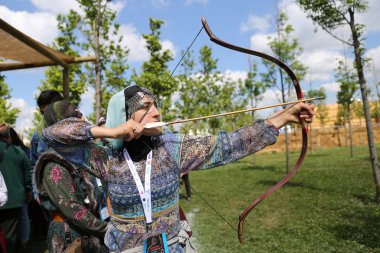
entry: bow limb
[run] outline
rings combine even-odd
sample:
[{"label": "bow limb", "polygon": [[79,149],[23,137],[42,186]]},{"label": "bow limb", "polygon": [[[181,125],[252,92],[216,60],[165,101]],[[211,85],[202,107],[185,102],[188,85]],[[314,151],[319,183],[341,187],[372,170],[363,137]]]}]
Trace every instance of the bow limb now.
[{"label": "bow limb", "polygon": [[[239,217],[238,236],[240,243],[244,243],[243,231],[244,233],[244,222],[246,218],[252,209],[256,206],[263,200],[285,184],[293,177],[301,165],[306,155],[307,149],[307,128],[306,124],[302,121],[302,145],[301,152],[297,161],[295,165],[291,171],[282,179],[268,190],[257,198],[248,206],[244,210]],[[206,19],[202,16],[202,24],[209,37],[211,41],[223,47],[229,48],[229,49],[256,56],[261,57],[272,62],[276,64],[284,70],[288,75],[291,79],[297,94],[297,99],[303,99],[304,97],[298,79],[294,73],[286,64],[279,60],[269,55],[256,51],[238,46],[231,44],[220,39],[213,34],[207,23]]]}]

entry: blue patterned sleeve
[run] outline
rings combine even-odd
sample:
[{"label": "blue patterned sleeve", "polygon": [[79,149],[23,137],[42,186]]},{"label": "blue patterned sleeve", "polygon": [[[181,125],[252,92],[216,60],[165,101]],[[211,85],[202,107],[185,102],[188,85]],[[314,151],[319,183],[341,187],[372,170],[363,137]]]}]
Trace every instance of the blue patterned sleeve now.
[{"label": "blue patterned sleeve", "polygon": [[90,129],[95,126],[85,121],[74,117],[70,117],[60,121],[53,125],[49,127],[44,129],[42,134],[44,139],[48,146],[56,147],[69,145],[70,147],[75,145],[88,143],[89,141],[93,141],[93,138]]},{"label": "blue patterned sleeve", "polygon": [[67,160],[77,165],[87,169],[99,177],[100,175],[91,165],[91,160],[93,157],[92,152],[93,141],[93,137],[90,130],[94,125],[80,119],[72,117],[62,120],[51,126],[43,130],[42,137],[43,141],[47,144],[47,146],[52,148],[61,155]]},{"label": "blue patterned sleeve", "polygon": [[223,165],[240,159],[261,150],[267,146],[275,143],[279,133],[277,128],[267,124],[262,120],[258,120],[252,125],[241,128],[230,133],[222,131],[217,135],[201,136],[179,135],[172,135],[172,137],[166,140],[162,140],[169,142],[166,145],[173,158],[178,164],[182,173],[186,173],[192,170],[207,169]]}]

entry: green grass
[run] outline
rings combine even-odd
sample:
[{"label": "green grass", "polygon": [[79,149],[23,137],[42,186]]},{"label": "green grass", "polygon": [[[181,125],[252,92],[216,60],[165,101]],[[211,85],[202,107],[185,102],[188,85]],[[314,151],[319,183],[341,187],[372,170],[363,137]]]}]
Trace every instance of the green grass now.
[{"label": "green grass", "polygon": [[[322,149],[315,151],[313,155],[308,155],[297,173],[290,182],[267,198],[249,214],[245,222],[245,244],[239,244],[236,231],[233,230],[206,205],[197,194],[193,193],[191,203],[181,198],[181,205],[187,214],[193,230],[195,242],[199,253],[221,252],[259,252],[345,252],[380,252],[380,207],[374,202],[375,190],[368,151],[368,147],[355,147],[355,158],[349,158],[349,148]],[[190,180],[193,187],[237,229],[238,217],[243,209],[258,196],[284,176],[284,154],[259,154],[228,165],[211,170],[191,173]],[[46,241],[31,242],[31,252],[47,252]],[[297,159],[298,153],[292,153],[293,163]],[[378,145],[378,155],[380,150]]]},{"label": "green grass", "polygon": [[[247,217],[245,223],[245,244],[240,244],[237,238],[237,233],[212,211],[198,195],[193,192],[191,203],[181,198],[181,205],[187,214],[193,230],[195,243],[199,252],[344,252],[380,252],[380,207],[374,202],[375,196],[375,190],[369,156],[368,147],[355,147],[355,158],[349,158],[349,148],[337,148],[316,150],[313,155],[309,154],[299,170],[289,183],[284,186],[260,203]],[[282,178],[285,172],[284,165],[284,153],[272,154],[262,154],[251,156],[232,164],[211,170],[195,172],[190,174],[191,185],[198,192],[237,229],[238,217],[243,209],[258,196]],[[292,165],[298,157],[298,153],[292,153]],[[378,145],[378,155],[380,150]]]}]

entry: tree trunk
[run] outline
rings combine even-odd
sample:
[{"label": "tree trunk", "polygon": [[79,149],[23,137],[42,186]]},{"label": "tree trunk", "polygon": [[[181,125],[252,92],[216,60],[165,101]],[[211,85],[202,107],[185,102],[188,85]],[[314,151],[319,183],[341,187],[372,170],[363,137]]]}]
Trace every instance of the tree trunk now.
[{"label": "tree trunk", "polygon": [[64,67],[63,70],[62,75],[63,73],[63,98],[66,100],[70,100],[70,86],[69,82],[70,78],[69,73],[69,65],[68,67]]},{"label": "tree trunk", "polygon": [[345,144],[343,145],[348,146],[347,141],[347,135],[346,120],[346,109],[343,103],[342,107],[343,105],[343,117],[344,133],[344,142]]},{"label": "tree trunk", "polygon": [[[290,156],[289,143],[288,128],[289,127],[285,126],[285,137],[286,155],[286,173],[288,173],[290,166]],[[285,90],[282,71],[283,70],[279,69],[281,85],[282,98],[282,102],[284,103],[286,102],[285,97]],[[287,108],[285,107],[287,106],[283,106],[283,109]]]},{"label": "tree trunk", "polygon": [[339,147],[341,147],[340,133],[339,129],[340,129],[338,125],[336,128],[337,132],[338,146]]},{"label": "tree trunk", "polygon": [[353,41],[355,58],[355,66],[357,70],[362,98],[365,117],[368,143],[369,147],[372,171],[374,178],[376,190],[376,202],[380,205],[380,172],[378,166],[378,161],[374,139],[371,121],[370,108],[369,102],[368,100],[366,82],[363,71],[363,65],[361,55],[361,51],[359,38],[355,26],[354,16],[354,12],[350,7],[349,11],[350,17],[350,29],[351,27]]},{"label": "tree trunk", "polygon": [[309,127],[309,134],[310,150],[310,154],[313,154],[313,135],[312,124],[310,124]]},{"label": "tree trunk", "polygon": [[351,117],[350,104],[348,104],[348,122],[349,126],[350,146],[350,153],[352,159],[353,156],[353,135],[351,121]]},{"label": "tree trunk", "polygon": [[96,122],[95,123],[100,119],[101,115],[101,81],[100,60],[100,23],[100,8],[101,0],[98,0],[98,10],[97,17],[95,20],[94,28],[95,34],[95,47],[94,49],[96,58],[95,65],[95,76],[96,74],[95,83],[95,118]]},{"label": "tree trunk", "polygon": [[288,173],[290,166],[290,157],[289,142],[288,125],[285,125],[285,135],[286,157],[286,173]]}]

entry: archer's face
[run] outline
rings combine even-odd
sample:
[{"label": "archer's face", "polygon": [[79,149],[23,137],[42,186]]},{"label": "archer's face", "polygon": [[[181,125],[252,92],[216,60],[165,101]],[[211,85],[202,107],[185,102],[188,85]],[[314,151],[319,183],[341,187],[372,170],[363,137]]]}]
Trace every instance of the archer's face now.
[{"label": "archer's face", "polygon": [[[142,108],[134,113],[133,112],[132,119],[133,119],[137,122],[142,123],[140,124],[145,125],[148,123],[154,122],[158,122],[160,117],[160,114],[157,108],[154,100],[148,96],[144,96],[144,98],[139,102],[142,104]],[[160,128],[152,128],[150,129],[144,129],[143,134],[143,135],[150,136],[156,136],[162,133]]]}]

